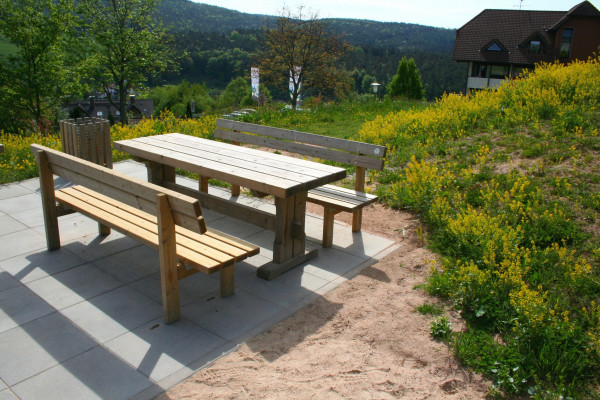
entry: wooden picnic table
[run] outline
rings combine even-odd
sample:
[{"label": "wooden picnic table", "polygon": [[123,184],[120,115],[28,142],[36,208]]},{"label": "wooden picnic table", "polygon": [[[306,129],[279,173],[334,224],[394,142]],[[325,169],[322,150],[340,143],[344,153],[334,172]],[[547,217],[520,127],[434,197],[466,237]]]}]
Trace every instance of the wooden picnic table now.
[{"label": "wooden picnic table", "polygon": [[[273,261],[260,267],[257,275],[267,279],[271,279],[318,254],[316,249],[309,252],[305,250],[305,219],[307,194],[308,190],[342,179],[346,176],[346,169],[216,141],[175,133],[167,134],[113,142],[114,149],[131,154],[135,159],[146,162],[149,180],[154,183],[189,194],[193,194],[199,198],[203,207],[214,209],[274,231]],[[273,216],[229,200],[209,196],[201,191],[195,191],[175,183],[175,168],[187,170],[203,176],[215,178],[274,196],[276,212]]]}]

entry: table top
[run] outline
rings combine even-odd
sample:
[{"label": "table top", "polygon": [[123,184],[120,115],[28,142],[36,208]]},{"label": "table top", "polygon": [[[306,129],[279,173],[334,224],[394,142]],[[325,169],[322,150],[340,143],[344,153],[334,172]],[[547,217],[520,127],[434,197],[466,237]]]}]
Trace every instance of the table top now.
[{"label": "table top", "polygon": [[114,148],[139,158],[183,169],[269,194],[279,197],[287,197],[329,183],[342,179],[346,176],[346,169],[273,153],[177,133],[166,134],[113,142]]}]

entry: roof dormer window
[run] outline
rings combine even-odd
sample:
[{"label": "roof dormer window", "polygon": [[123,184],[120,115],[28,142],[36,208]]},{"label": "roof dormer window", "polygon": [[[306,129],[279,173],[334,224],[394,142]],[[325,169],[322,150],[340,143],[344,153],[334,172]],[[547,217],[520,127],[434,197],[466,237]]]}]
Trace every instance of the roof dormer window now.
[{"label": "roof dormer window", "polygon": [[505,52],[507,51],[505,47],[497,40],[493,40],[486,45],[481,49],[481,51],[492,52]]},{"label": "roof dormer window", "polygon": [[529,49],[529,53],[538,54],[541,52],[541,41],[537,40],[533,40],[530,42]]},{"label": "roof dormer window", "polygon": [[494,42],[488,46],[485,50],[488,51],[502,51],[502,48],[499,46],[497,42]]}]

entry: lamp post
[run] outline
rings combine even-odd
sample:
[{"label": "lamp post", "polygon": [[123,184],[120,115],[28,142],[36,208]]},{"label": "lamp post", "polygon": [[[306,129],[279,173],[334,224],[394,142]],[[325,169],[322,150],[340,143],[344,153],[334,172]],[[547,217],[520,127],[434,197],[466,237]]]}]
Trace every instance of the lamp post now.
[{"label": "lamp post", "polygon": [[379,97],[377,95],[380,84],[376,82],[372,82],[371,85],[373,92],[375,96],[375,97]]}]

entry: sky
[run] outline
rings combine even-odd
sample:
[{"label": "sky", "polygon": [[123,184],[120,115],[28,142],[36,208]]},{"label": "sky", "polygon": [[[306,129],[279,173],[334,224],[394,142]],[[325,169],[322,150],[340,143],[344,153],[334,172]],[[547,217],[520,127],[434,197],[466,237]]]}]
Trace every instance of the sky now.
[{"label": "sky", "polygon": [[[294,11],[301,5],[306,10],[316,14],[321,18],[341,18],[364,19],[387,22],[398,22],[411,23],[444,28],[459,28],[485,9],[513,9],[567,11],[584,0],[493,0],[456,0],[452,1],[444,0],[299,0],[192,0],[196,2],[209,4],[252,14],[279,15],[284,7]],[[600,0],[590,0],[596,8],[600,9]]]}]

